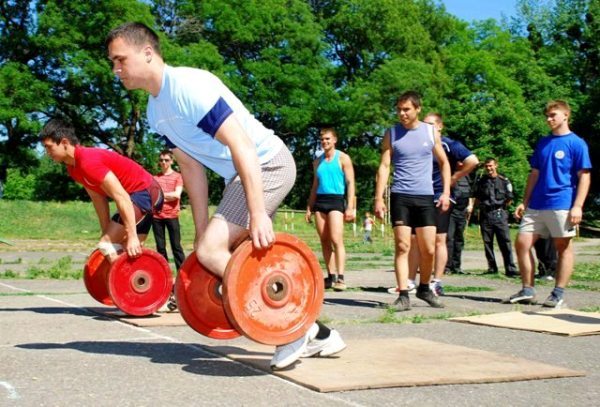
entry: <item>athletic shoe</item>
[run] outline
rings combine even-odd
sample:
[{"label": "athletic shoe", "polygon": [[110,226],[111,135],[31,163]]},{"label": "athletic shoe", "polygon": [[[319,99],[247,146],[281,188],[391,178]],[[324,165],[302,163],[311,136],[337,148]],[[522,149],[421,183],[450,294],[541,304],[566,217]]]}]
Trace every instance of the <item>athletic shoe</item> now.
[{"label": "athletic shoe", "polygon": [[410,301],[408,296],[398,296],[398,298],[391,304],[389,305],[396,311],[403,311],[410,310]]},{"label": "athletic shoe", "polygon": [[435,296],[442,296],[444,295],[444,291],[442,283],[440,280],[434,280],[434,281],[430,283],[430,288],[432,292],[433,292]]},{"label": "athletic shoe", "polygon": [[542,305],[543,307],[559,309],[563,307],[564,305],[564,300],[563,298],[559,298],[552,293],[551,293],[543,303]]},{"label": "athletic shoe", "polygon": [[161,306],[157,312],[160,313],[165,313],[176,312],[178,307],[177,308],[177,303],[174,295],[172,294],[167,302]]},{"label": "athletic shoe", "polygon": [[444,306],[440,301],[430,289],[427,289],[427,291],[421,291],[417,290],[416,297],[428,303],[431,307],[438,308],[444,308]]},{"label": "athletic shoe", "polygon": [[517,293],[513,295],[508,299],[508,303],[515,304],[515,303],[528,304],[536,304],[535,297],[535,292],[533,288],[526,289],[524,288]]},{"label": "athletic shoe", "polygon": [[[415,292],[416,288],[414,281],[410,280],[409,280],[407,289],[409,293]],[[388,289],[388,291],[390,294],[394,294],[398,295],[400,292],[400,288],[398,287],[392,287]]]},{"label": "athletic shoe", "polygon": [[307,344],[310,339],[316,337],[319,329],[318,325],[314,323],[305,335],[291,343],[283,345],[277,346],[270,364],[271,369],[274,370],[283,369],[291,365],[299,359],[305,350]]},{"label": "athletic shoe", "polygon": [[324,279],[324,288],[327,289],[332,288],[332,279],[331,277],[327,277],[325,278]]},{"label": "athletic shoe", "polygon": [[339,280],[332,284],[333,291],[342,291],[346,290],[347,287],[343,280]]},{"label": "athletic shoe", "polygon": [[347,347],[342,339],[338,331],[331,329],[329,337],[322,339],[318,339],[314,338],[309,340],[301,357],[308,357],[317,356],[324,357],[331,356],[340,352]]}]

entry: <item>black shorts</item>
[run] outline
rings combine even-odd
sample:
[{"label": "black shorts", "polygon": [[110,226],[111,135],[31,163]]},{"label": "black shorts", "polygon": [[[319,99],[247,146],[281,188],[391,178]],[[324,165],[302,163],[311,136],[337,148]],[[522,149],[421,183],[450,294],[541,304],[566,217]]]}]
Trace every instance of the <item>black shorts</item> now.
[{"label": "black shorts", "polygon": [[412,195],[396,193],[392,193],[390,201],[390,209],[392,221],[392,227],[401,226],[406,226],[414,228],[436,225],[436,209],[433,200],[433,195]]},{"label": "black shorts", "polygon": [[[153,214],[158,213],[161,211],[164,201],[164,196],[161,188],[157,181],[153,179],[153,183],[145,190],[134,192],[130,194],[134,210],[137,234],[148,234],[152,225]],[[122,218],[118,212],[113,215],[112,220],[122,225],[123,223]]]},{"label": "black shorts", "polygon": [[330,194],[317,194],[316,200],[312,208],[312,212],[319,212],[327,214],[332,211],[338,211],[344,213],[346,208],[344,195]]},{"label": "black shorts", "polygon": [[444,234],[448,232],[449,225],[451,212],[453,207],[453,203],[451,201],[447,211],[442,212],[440,208],[436,208],[436,222],[437,234]]}]

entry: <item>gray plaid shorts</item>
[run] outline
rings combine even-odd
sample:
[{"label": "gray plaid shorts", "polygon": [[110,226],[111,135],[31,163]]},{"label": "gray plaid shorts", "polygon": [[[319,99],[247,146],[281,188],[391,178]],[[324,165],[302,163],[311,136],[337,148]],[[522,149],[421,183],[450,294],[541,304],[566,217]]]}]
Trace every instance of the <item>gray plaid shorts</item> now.
[{"label": "gray plaid shorts", "polygon": [[[273,218],[279,206],[292,188],[294,184],[296,176],[296,167],[293,157],[287,147],[284,146],[270,161],[261,165],[265,207],[269,216]],[[236,176],[225,188],[222,199],[213,216],[242,227],[248,229],[249,225],[249,215],[245,192],[240,177]]]}]

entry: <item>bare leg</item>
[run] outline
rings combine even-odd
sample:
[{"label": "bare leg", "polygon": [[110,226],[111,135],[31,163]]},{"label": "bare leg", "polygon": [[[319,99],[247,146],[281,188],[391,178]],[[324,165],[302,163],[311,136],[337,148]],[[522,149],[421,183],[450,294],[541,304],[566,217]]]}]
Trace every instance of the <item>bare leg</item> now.
[{"label": "bare leg", "polygon": [[558,259],[556,279],[555,287],[565,288],[569,283],[574,267],[574,258],[573,247],[571,238],[555,238],[553,239],[558,255]]},{"label": "bare leg", "polygon": [[321,244],[322,252],[325,264],[327,268],[328,274],[335,275],[337,271],[335,262],[335,258],[333,256],[333,249],[329,229],[327,214],[320,212],[316,212],[315,216],[317,232],[319,236]]},{"label": "bare leg", "polygon": [[344,213],[337,211],[331,211],[327,216],[327,221],[329,232],[329,234],[334,251],[336,270],[339,276],[343,276],[345,269],[346,253],[343,239],[344,225]]},{"label": "bare leg", "polygon": [[[111,220],[103,236],[101,237],[100,242],[103,242],[111,244],[117,243],[120,244],[125,244],[126,235],[124,226],[116,222]],[[105,257],[112,264],[117,258],[119,254],[115,253]],[[141,242],[141,236],[138,236]]]},{"label": "bare leg", "polygon": [[435,250],[436,228],[435,226],[426,226],[424,227],[416,228],[416,236],[419,247],[420,255],[420,262],[419,266],[420,272],[420,279],[419,284],[430,284],[431,276],[433,269],[433,265]]},{"label": "bare leg", "polygon": [[523,232],[519,232],[516,239],[515,246],[523,287],[533,287],[534,283],[535,261],[533,256],[532,249],[539,236],[538,234]]},{"label": "bare leg", "polygon": [[395,271],[396,277],[400,290],[408,290],[408,257],[410,249],[411,228],[406,226],[394,226],[395,250]]},{"label": "bare leg", "polygon": [[223,219],[213,217],[210,220],[204,234],[200,238],[196,251],[196,255],[200,263],[213,273],[222,278],[232,253],[235,248],[244,238],[248,236],[248,230],[240,226],[228,222]]},{"label": "bare leg", "polygon": [[447,233],[440,233],[436,234],[435,245],[435,250],[434,273],[434,278],[440,280],[443,276],[446,266],[448,259],[447,237]]},{"label": "bare leg", "polygon": [[408,279],[414,281],[416,280],[416,275],[419,268],[420,258],[419,246],[416,240],[416,235],[411,235],[411,244],[409,254],[409,266]]}]

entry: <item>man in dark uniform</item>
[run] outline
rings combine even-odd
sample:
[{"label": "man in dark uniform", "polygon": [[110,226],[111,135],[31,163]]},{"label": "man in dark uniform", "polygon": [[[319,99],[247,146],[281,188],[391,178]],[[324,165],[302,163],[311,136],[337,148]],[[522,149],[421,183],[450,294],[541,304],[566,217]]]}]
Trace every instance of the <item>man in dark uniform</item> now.
[{"label": "man in dark uniform", "polygon": [[456,202],[451,210],[448,228],[447,241],[448,259],[445,270],[446,275],[454,273],[463,274],[461,267],[462,251],[464,247],[464,232],[473,209],[472,205],[471,188],[468,176],[459,179],[452,190]]},{"label": "man in dark uniform", "polygon": [[519,275],[513,259],[511,241],[509,231],[507,207],[513,198],[513,190],[512,185],[508,179],[497,172],[497,161],[493,158],[487,158],[484,165],[487,174],[482,176],[475,186],[474,196],[475,200],[475,206],[479,205],[481,232],[484,244],[486,257],[488,264],[488,273],[498,273],[493,247],[493,239],[495,234],[503,259],[507,277],[515,277]]}]

